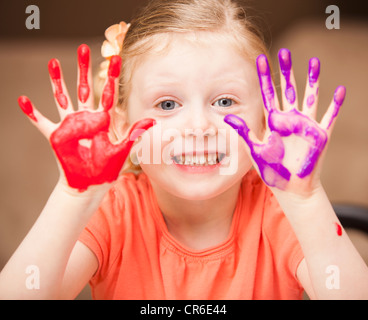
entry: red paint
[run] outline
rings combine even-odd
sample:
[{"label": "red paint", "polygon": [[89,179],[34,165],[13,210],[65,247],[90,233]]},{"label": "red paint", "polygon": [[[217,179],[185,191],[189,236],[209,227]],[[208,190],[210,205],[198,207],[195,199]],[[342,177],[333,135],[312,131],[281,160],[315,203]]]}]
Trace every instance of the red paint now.
[{"label": "red paint", "polygon": [[109,66],[107,83],[106,83],[102,94],[101,101],[103,107],[105,111],[107,111],[111,109],[113,105],[114,101],[115,93],[115,82],[117,78],[119,78],[120,74],[122,61],[120,56],[112,56],[110,60],[110,64]]},{"label": "red paint", "polygon": [[18,99],[18,103],[23,112],[30,118],[34,121],[37,122],[37,119],[34,114],[34,109],[32,104],[28,97],[24,96],[20,96]]},{"label": "red paint", "polygon": [[[69,185],[73,188],[77,189],[81,192],[87,189],[89,186],[112,182],[116,180],[129,153],[134,141],[130,141],[129,137],[120,144],[115,145],[110,142],[108,135],[110,120],[109,112],[95,112],[83,111],[67,115],[57,130],[51,135],[50,140],[52,146],[60,162]],[[136,123],[131,130],[142,129],[146,130],[155,124],[155,121],[151,119],[145,119]],[[78,142],[83,139],[88,139],[92,142],[90,147],[83,146]]]},{"label": "red paint", "polygon": [[342,236],[342,229],[341,225],[335,222],[336,231],[338,236]]},{"label": "red paint", "polygon": [[63,89],[61,79],[61,74],[60,65],[57,59],[51,59],[48,65],[49,73],[52,81],[54,85],[54,95],[59,104],[61,108],[66,109],[67,109],[68,105],[68,100],[64,93],[63,94]]},{"label": "red paint", "polygon": [[90,62],[90,50],[88,46],[84,44],[82,44],[78,49],[78,58],[79,72],[79,76],[78,95],[79,99],[82,103],[86,103],[90,93],[90,88],[88,82],[88,73]]}]

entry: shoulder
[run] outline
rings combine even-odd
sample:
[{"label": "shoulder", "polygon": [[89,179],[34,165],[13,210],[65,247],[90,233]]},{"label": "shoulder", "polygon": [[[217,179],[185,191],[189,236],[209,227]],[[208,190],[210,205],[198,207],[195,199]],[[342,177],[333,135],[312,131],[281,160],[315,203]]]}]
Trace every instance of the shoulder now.
[{"label": "shoulder", "polygon": [[149,196],[149,185],[148,178],[143,174],[124,173],[126,174],[121,175],[115,183],[106,194],[101,203],[97,211],[89,222],[88,227],[96,233],[97,232],[106,234],[118,232],[119,233],[123,231],[127,225],[130,225],[132,221],[132,217],[144,207],[142,203],[147,200],[142,199]]},{"label": "shoulder", "polygon": [[104,274],[109,270],[110,264],[120,256],[125,243],[134,237],[134,230],[141,227],[141,217],[144,216],[147,221],[149,215],[144,213],[151,209],[146,205],[150,190],[148,178],[143,174],[138,174],[128,173],[120,176],[113,186],[108,191],[99,207],[80,236],[79,240],[87,246],[96,256],[99,262],[98,274]]},{"label": "shoulder", "polygon": [[150,185],[147,176],[143,173],[136,174],[132,173],[124,173],[119,177],[115,183],[110,189],[104,198],[101,206],[107,206],[110,204],[115,204],[120,208],[129,204],[133,204],[138,201],[139,202],[140,197],[149,195],[150,189]]}]

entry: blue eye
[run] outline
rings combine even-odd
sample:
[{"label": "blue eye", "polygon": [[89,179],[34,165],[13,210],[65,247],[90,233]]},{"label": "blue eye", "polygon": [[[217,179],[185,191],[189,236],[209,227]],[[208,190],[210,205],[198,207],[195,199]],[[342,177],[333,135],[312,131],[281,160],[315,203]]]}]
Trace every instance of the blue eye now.
[{"label": "blue eye", "polygon": [[224,107],[229,107],[233,105],[234,104],[234,100],[227,98],[223,98],[218,100],[214,103],[215,106]]},{"label": "blue eye", "polygon": [[162,101],[162,102],[158,104],[158,108],[159,107],[163,110],[172,110],[179,106],[179,104],[174,101],[170,100],[165,100],[167,101]]}]

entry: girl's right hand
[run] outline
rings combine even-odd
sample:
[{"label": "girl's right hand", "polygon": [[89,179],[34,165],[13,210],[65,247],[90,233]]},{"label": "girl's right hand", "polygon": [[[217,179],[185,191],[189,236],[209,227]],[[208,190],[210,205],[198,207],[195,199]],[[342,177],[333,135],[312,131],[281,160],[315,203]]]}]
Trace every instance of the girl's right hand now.
[{"label": "girl's right hand", "polygon": [[99,107],[94,111],[92,84],[92,76],[90,58],[90,48],[86,45],[81,45],[78,49],[78,111],[74,111],[70,98],[67,92],[58,60],[52,59],[48,64],[55,99],[61,119],[59,123],[55,124],[46,118],[37,110],[26,96],[19,97],[18,102],[21,108],[31,121],[44,135],[50,142],[60,164],[62,179],[67,182],[68,186],[81,192],[87,190],[89,186],[114,182],[117,178],[136,138],[142,133],[142,129],[147,130],[156,123],[153,119],[143,119],[133,125],[125,139],[117,144],[112,144],[109,138],[110,116],[109,111],[115,104],[117,100],[118,84],[121,67],[121,59],[119,55],[111,57],[107,80],[104,87]]}]

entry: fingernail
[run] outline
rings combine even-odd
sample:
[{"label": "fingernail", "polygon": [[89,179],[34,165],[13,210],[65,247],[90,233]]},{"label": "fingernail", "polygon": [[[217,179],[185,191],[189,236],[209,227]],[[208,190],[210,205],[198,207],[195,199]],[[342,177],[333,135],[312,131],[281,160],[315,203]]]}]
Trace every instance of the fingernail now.
[{"label": "fingernail", "polygon": [[48,67],[49,73],[52,80],[58,80],[61,78],[61,74],[60,67],[59,63],[57,59],[51,59],[49,62]]},{"label": "fingernail", "polygon": [[89,47],[85,44],[83,44],[79,46],[77,51],[78,57],[78,61],[80,66],[88,69],[89,65],[90,57],[90,51]]},{"label": "fingernail", "polygon": [[68,100],[64,93],[63,94],[63,89],[61,81],[61,72],[60,65],[57,59],[51,59],[49,62],[48,67],[49,73],[55,88],[55,90],[54,95],[59,104],[61,108],[66,109],[67,109],[68,105]]},{"label": "fingernail", "polygon": [[37,120],[34,114],[34,109],[32,104],[28,98],[29,97],[24,96],[20,96],[18,99],[18,103],[23,112],[30,118],[34,121],[37,122]]},{"label": "fingernail", "polygon": [[309,60],[309,83],[310,87],[313,87],[316,82],[318,81],[320,73],[320,60],[317,58],[313,58]]},{"label": "fingernail", "polygon": [[261,75],[265,75],[270,76],[270,71],[268,61],[266,55],[262,54],[263,55],[258,56],[257,61],[257,66],[258,74]]},{"label": "fingernail", "polygon": [[274,90],[272,85],[272,81],[268,61],[266,55],[263,54],[259,56],[258,57],[256,62],[257,66],[257,70],[263,99],[265,107],[269,112],[273,109],[275,104],[274,99],[275,95]]},{"label": "fingernail", "polygon": [[90,58],[90,50],[88,46],[84,44],[82,44],[78,49],[78,60],[80,76],[79,80],[78,95],[79,100],[83,103],[86,103],[88,99],[90,92],[90,88],[88,84],[88,73]]},{"label": "fingernail", "polygon": [[285,79],[286,83],[285,96],[287,100],[290,104],[294,103],[296,99],[296,95],[294,87],[291,83],[290,81],[290,77],[292,65],[291,54],[289,50],[287,49],[281,49],[278,56],[279,58],[280,69]]},{"label": "fingernail", "polygon": [[120,56],[119,56],[116,55],[111,57],[110,64],[108,72],[108,76],[114,78],[118,78],[120,75],[122,60]]},{"label": "fingernail", "polygon": [[344,86],[340,86],[335,90],[334,97],[334,101],[337,106],[340,107],[343,103],[345,99],[346,93],[346,88]]},{"label": "fingernail", "polygon": [[334,97],[334,108],[333,113],[331,116],[331,118],[328,126],[327,129],[329,129],[332,124],[332,123],[337,116],[342,105],[344,101],[346,94],[346,89],[344,86],[340,86],[335,90]]},{"label": "fingernail", "polygon": [[290,51],[287,49],[281,49],[278,55],[280,66],[281,71],[283,74],[286,73],[290,72],[292,66],[291,55]]}]

